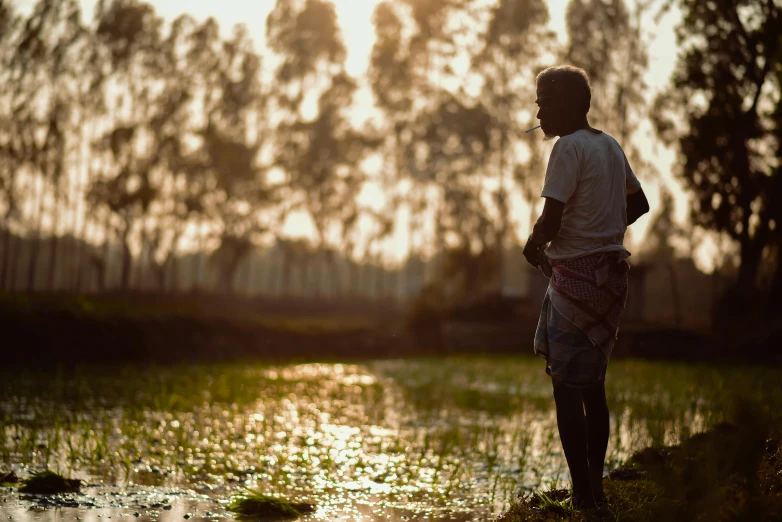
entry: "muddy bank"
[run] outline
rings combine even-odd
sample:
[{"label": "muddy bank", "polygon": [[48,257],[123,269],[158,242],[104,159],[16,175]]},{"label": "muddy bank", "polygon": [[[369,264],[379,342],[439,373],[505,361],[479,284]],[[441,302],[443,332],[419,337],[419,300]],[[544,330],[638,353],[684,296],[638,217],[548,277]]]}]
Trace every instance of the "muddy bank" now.
[{"label": "muddy bank", "polygon": [[164,363],[193,360],[202,361],[219,361],[258,357],[273,358],[327,356],[356,358],[367,353],[394,353],[393,339],[380,335],[372,328],[351,328],[323,329],[317,326],[278,324],[256,324],[220,319],[197,319],[190,317],[113,317],[107,318],[56,316],[48,315],[40,321],[25,323],[18,321],[7,322],[0,320],[0,327],[18,341],[10,356],[12,361],[68,362],[73,361],[104,362],[134,362],[138,361]]},{"label": "muddy bank", "polygon": [[[248,299],[217,296],[169,296],[136,294],[92,297],[64,295],[30,296],[0,296],[0,327],[4,333],[3,344],[8,347],[4,364],[25,363],[51,364],[89,362],[147,362],[164,363],[186,361],[202,362],[264,358],[351,358],[457,354],[530,354],[537,320],[537,308],[490,310],[484,313],[414,315],[392,303],[283,299]],[[705,361],[738,361],[779,365],[782,361],[782,324],[770,323],[745,329],[728,336],[642,323],[622,325],[613,356],[666,360]]]},{"label": "muddy bank", "polygon": [[545,522],[567,520],[582,522],[611,521],[642,522],[662,521],[671,522],[699,520],[720,521],[759,521],[782,520],[782,431],[778,427],[772,430],[752,419],[742,424],[721,423],[707,432],[693,436],[679,446],[650,448],[637,453],[622,467],[613,471],[604,482],[608,503],[595,510],[575,511],[568,501],[569,491],[561,489],[527,495],[512,502],[510,509],[499,518],[497,522]]}]

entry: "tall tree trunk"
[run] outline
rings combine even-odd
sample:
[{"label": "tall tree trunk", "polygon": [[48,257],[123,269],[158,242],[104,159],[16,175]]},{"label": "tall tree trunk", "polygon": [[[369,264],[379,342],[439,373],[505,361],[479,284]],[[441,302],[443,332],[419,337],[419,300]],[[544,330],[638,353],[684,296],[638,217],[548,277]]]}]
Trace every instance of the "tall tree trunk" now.
[{"label": "tall tree trunk", "polygon": [[259,261],[252,252],[248,257],[247,281],[246,294],[249,296],[253,296],[255,293],[255,288],[257,273],[257,266]]},{"label": "tall tree trunk", "polygon": [[120,287],[123,292],[128,292],[130,285],[130,281],[132,270],[132,257],[128,242],[131,229],[128,219],[126,217],[124,224],[124,228],[121,237],[122,258],[120,282]]},{"label": "tall tree trunk", "polygon": [[7,283],[6,288],[10,291],[15,291],[18,285],[19,277],[18,269],[19,261],[24,244],[23,238],[19,236],[11,236],[11,257]]},{"label": "tall tree trunk", "polygon": [[776,246],[776,265],[770,288],[769,301],[773,308],[776,309],[782,307],[782,243],[778,243]]},{"label": "tall tree trunk", "polygon": [[668,265],[669,280],[671,292],[674,325],[678,327],[681,326],[682,321],[681,310],[680,296],[677,277],[676,276],[675,263],[671,261]]},{"label": "tall tree trunk", "polygon": [[100,283],[101,291],[106,291],[110,289],[109,281],[111,270],[110,260],[111,254],[111,236],[110,232],[111,228],[111,211],[107,208],[103,226],[104,238],[102,263],[103,269],[99,276],[103,282]]},{"label": "tall tree trunk", "polygon": [[200,291],[202,286],[201,283],[205,251],[205,235],[203,231],[203,223],[199,219],[198,231],[199,249],[195,255],[196,263],[193,279],[193,283],[192,287],[198,291]]},{"label": "tall tree trunk", "polygon": [[286,250],[282,250],[282,289],[281,287],[283,297],[287,298],[291,296],[292,286],[292,268],[290,260],[290,255]]},{"label": "tall tree trunk", "polygon": [[764,242],[760,240],[760,234],[756,233],[754,237],[750,239],[748,234],[740,240],[741,250],[741,263],[739,269],[738,282],[739,292],[744,295],[751,295],[756,289],[757,276]]},{"label": "tall tree trunk", "polygon": [[[507,122],[503,120],[509,116],[506,107],[501,106],[501,116],[502,120],[500,124],[499,169],[499,180],[498,199],[500,214],[500,228],[498,245],[497,266],[498,273],[497,277],[500,294],[502,293],[505,283],[505,248],[508,226],[507,196],[506,189],[506,154],[508,139],[508,133]],[[503,91],[502,99],[506,99],[509,89],[508,85],[507,60],[503,59],[501,70],[502,71],[500,84]]]},{"label": "tall tree trunk", "polygon": [[35,208],[36,214],[34,218],[35,222],[35,226],[32,237],[29,242],[30,244],[30,257],[27,274],[27,291],[31,292],[35,291],[35,285],[37,277],[38,259],[40,251],[40,237],[42,224],[44,183],[43,179],[41,178],[39,190],[37,192],[37,202]]},{"label": "tall tree trunk", "polygon": [[2,270],[0,273],[0,290],[4,291],[4,292],[8,290],[9,275],[9,271],[11,260],[12,238],[10,227],[6,226],[3,235],[3,247]]},{"label": "tall tree trunk", "polygon": [[321,286],[323,259],[322,250],[320,247],[316,252],[314,259],[311,278],[309,282],[311,286],[310,291],[317,300],[321,297]]},{"label": "tall tree trunk", "polygon": [[358,297],[360,293],[359,269],[359,265],[355,261],[351,260],[348,266],[349,271],[350,287],[350,297],[354,299]]},{"label": "tall tree trunk", "polygon": [[90,152],[84,150],[84,132],[80,132],[80,160],[81,164],[86,165],[86,182],[82,181],[79,185],[79,194],[77,194],[77,204],[74,212],[75,216],[83,218],[78,230],[74,227],[75,252],[74,259],[74,264],[76,271],[76,275],[73,287],[78,294],[83,291],[82,283],[85,265],[85,251],[88,247],[87,240],[87,234],[89,218],[89,213],[84,210],[86,206],[86,194],[92,184],[94,178],[93,169],[93,164]]},{"label": "tall tree trunk", "polygon": [[146,225],[146,219],[141,219],[141,249],[138,258],[134,265],[134,274],[131,280],[135,280],[135,285],[131,284],[136,291],[143,291],[145,286],[144,275],[144,265],[147,260],[151,259],[152,253],[149,252],[150,248]]},{"label": "tall tree trunk", "polygon": [[59,182],[56,183],[54,199],[53,224],[52,234],[50,240],[50,246],[48,270],[47,283],[47,289],[51,292],[55,290],[56,282],[57,257],[59,242],[59,235],[58,226],[60,215],[61,196],[60,191]]},{"label": "tall tree trunk", "polygon": [[47,289],[51,292],[56,291],[57,287],[56,275],[57,265],[57,257],[59,242],[59,237],[57,234],[53,234],[50,240],[49,264],[48,268],[47,285]]},{"label": "tall tree trunk", "polygon": [[[178,245],[181,232],[177,230],[173,239],[171,248],[165,262],[166,273],[164,275],[164,282],[163,280],[164,291],[169,293],[176,294],[178,291],[178,269],[179,265],[177,251],[178,253]],[[169,276],[168,270],[170,270],[170,279]]]},{"label": "tall tree trunk", "polygon": [[276,261],[276,255],[278,251],[276,244],[266,252],[266,262],[265,293],[275,296],[280,296],[281,275],[278,269],[278,264]]}]

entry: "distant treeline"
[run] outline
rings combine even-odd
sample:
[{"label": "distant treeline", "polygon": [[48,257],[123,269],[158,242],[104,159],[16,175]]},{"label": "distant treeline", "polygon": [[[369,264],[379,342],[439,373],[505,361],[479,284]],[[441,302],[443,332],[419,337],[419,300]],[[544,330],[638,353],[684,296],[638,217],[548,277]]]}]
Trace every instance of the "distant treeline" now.
[{"label": "distant treeline", "polygon": [[[240,260],[229,281],[225,281],[213,253],[199,251],[179,254],[161,265],[144,256],[132,260],[133,269],[126,291],[162,294],[183,293],[228,293],[250,297],[259,295],[316,298],[365,298],[377,300],[405,301],[418,294],[423,285],[432,280],[439,259],[408,258],[403,266],[391,268],[371,263],[359,263],[338,253],[313,249],[306,240],[278,242],[265,247],[257,246]],[[31,258],[35,247],[42,259],[50,259],[54,241],[42,241],[36,246],[27,238],[11,235],[2,244],[11,247],[0,251],[0,292],[10,292],[109,293],[123,290],[121,282],[121,247],[115,244],[97,247],[67,235],[58,239],[56,263],[37,263],[35,272],[30,274]],[[505,253],[509,264],[517,268],[506,280],[506,289],[516,293],[526,293],[528,275],[523,264],[523,256],[518,246]]]},{"label": "distant treeline", "polygon": [[[0,242],[4,286],[14,290],[49,290],[64,285],[80,291],[130,290],[150,285],[175,291],[198,284],[225,293],[244,288],[306,288],[314,292],[420,287],[421,274],[412,268],[392,277],[389,256],[400,236],[409,238],[408,259],[429,259],[428,280],[447,287],[449,296],[459,298],[506,286],[516,266],[507,251],[522,243],[525,225],[511,220],[511,206],[530,202],[533,220],[550,145],[525,130],[535,125],[535,76],[546,66],[564,62],[586,69],[593,89],[590,122],[618,138],[644,185],[651,188],[656,170],[634,144],[651,120],[660,139],[678,149],[676,172],[692,195],[691,223],[728,247],[715,256],[736,258],[738,287],[751,297],[759,290],[782,297],[782,166],[771,159],[782,150],[781,53],[782,15],[778,3],[758,0],[743,3],[690,0],[628,3],[624,0],[571,0],[566,7],[566,43],[550,31],[546,0],[383,0],[372,17],[376,36],[366,71],[354,77],[344,68],[347,52],[334,5],[328,0],[276,0],[266,21],[265,47],[253,46],[258,37],[240,25],[226,38],[214,18],[200,21],[186,15],[169,22],[142,0],[98,0],[88,19],[79,0],[38,0],[23,9],[8,0],[0,0]],[[670,87],[653,101],[644,81],[649,65],[650,20],[677,5],[681,50]],[[291,218],[303,220],[312,232],[306,249],[314,260],[304,270],[291,265],[294,254],[269,255],[266,262],[247,262],[249,256],[264,258],[262,245],[294,244],[284,231]]]},{"label": "distant treeline", "polygon": [[[329,0],[276,0],[266,22],[265,48],[254,47],[251,36],[241,25],[227,38],[214,19],[198,21],[186,15],[167,23],[150,4],[139,0],[99,0],[88,18],[78,0],[39,0],[23,9],[6,0],[0,0],[0,269],[3,288],[16,291],[71,289],[86,292],[156,287],[173,292],[198,286],[218,291],[349,292],[383,295],[396,288],[402,296],[421,286],[421,260],[429,259],[428,279],[446,284],[454,296],[470,295],[507,285],[516,262],[507,251],[523,241],[510,217],[510,204],[538,201],[547,150],[539,135],[522,132],[535,124],[535,75],[553,60],[574,62],[589,71],[595,93],[592,115],[599,124],[623,141],[632,160],[639,159],[630,132],[645,115],[642,78],[646,62],[639,10],[629,10],[624,1],[572,3],[567,12],[571,42],[563,47],[548,29],[548,9],[545,0],[504,0],[495,2],[411,0],[379,2],[372,19],[377,37],[365,74],[353,78],[344,67],[347,53],[334,7]],[[579,20],[597,16],[608,37],[585,54]],[[388,255],[401,227],[410,239],[406,269],[390,270]],[[285,238],[284,225],[293,214],[308,221],[313,233],[307,245]],[[367,107],[355,104],[360,89],[372,91],[375,117],[366,121]],[[649,170],[637,160],[640,175]],[[296,264],[295,256],[311,258]]]}]

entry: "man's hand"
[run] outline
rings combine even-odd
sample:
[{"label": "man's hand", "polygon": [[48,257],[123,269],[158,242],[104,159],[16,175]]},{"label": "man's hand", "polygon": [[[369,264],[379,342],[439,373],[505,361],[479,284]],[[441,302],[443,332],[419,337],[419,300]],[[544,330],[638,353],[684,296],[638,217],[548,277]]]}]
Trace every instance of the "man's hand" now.
[{"label": "man's hand", "polygon": [[540,265],[540,255],[542,254],[542,250],[545,245],[541,245],[534,242],[531,235],[522,251],[524,255],[529,264],[536,268]]},{"label": "man's hand", "polygon": [[543,249],[547,243],[553,240],[556,236],[560,228],[565,203],[549,197],[546,197],[543,213],[533,227],[533,231],[526,244],[523,251],[525,257],[530,264],[537,269],[541,264],[541,256],[545,256]]}]

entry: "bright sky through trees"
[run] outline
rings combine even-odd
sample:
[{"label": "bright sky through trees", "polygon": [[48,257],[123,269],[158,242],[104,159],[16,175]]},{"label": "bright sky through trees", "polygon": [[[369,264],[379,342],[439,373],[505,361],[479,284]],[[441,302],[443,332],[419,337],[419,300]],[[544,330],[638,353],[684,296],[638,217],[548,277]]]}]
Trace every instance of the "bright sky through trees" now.
[{"label": "bright sky through trees", "polygon": [[[266,19],[275,4],[275,0],[257,0],[251,3],[244,0],[148,0],[158,14],[169,22],[185,12],[200,21],[213,16],[227,37],[236,24],[245,24],[258,49],[262,51],[265,46]],[[348,50],[346,68],[352,76],[363,80],[375,38],[372,15],[379,0],[333,0],[342,30],[342,35]],[[673,11],[656,23],[650,13],[647,29],[651,42],[649,71],[646,80],[650,88],[649,99],[660,89],[668,83],[676,55],[675,40],[673,30],[677,15]],[[686,198],[671,174],[674,153],[657,145],[651,126],[646,124],[635,133],[638,144],[646,157],[658,169],[661,180],[644,180],[652,207],[655,208],[659,198],[655,187],[660,181],[675,194],[677,202],[677,218],[686,218]],[[551,27],[557,34],[562,43],[566,43],[565,13],[568,0],[548,0]],[[399,226],[393,239],[386,247],[386,255],[400,260],[407,252],[406,226]],[[529,210],[521,197],[512,200],[511,214],[521,233],[525,234],[529,226]],[[358,119],[366,119],[373,112],[371,91],[366,87],[357,94],[355,112]],[[291,235],[311,235],[312,227],[306,218],[294,214],[289,217],[284,230]],[[630,246],[632,250],[643,236],[649,220],[645,216],[634,228],[633,237],[637,243]],[[361,195],[369,203],[375,198],[379,198],[379,188],[369,185]],[[85,17],[90,18],[97,0],[82,0]],[[33,0],[19,0],[18,5],[24,13],[33,5]],[[710,265],[701,251],[698,262],[704,268],[709,269]],[[264,64],[264,70],[270,73],[273,66],[270,60]],[[629,0],[628,4],[632,6],[636,0]]]}]

